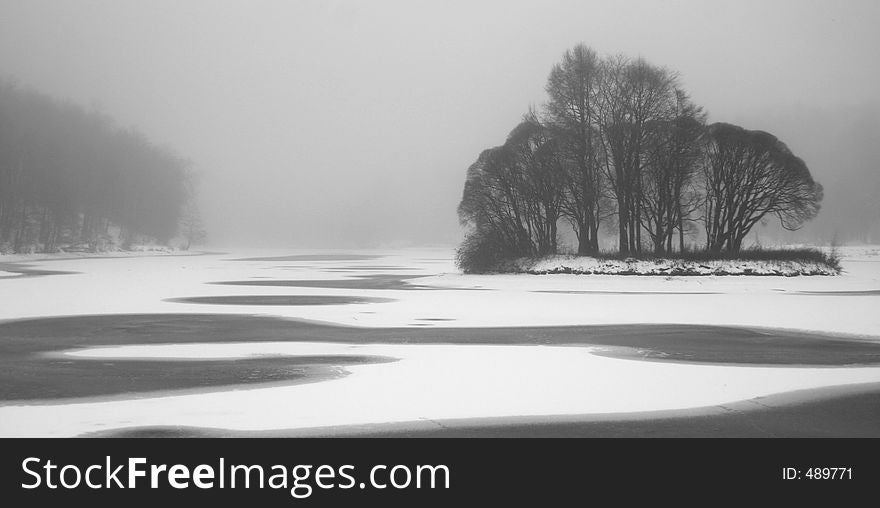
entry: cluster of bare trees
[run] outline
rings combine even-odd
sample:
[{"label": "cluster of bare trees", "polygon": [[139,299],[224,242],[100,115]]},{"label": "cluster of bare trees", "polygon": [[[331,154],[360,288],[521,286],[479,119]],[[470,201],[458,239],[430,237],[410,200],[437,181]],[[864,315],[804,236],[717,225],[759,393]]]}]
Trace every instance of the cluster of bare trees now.
[{"label": "cluster of bare trees", "polygon": [[43,94],[0,81],[0,252],[54,251],[61,245],[79,245],[94,250],[114,240],[124,244],[143,236],[164,242],[174,237],[191,190],[186,162],[169,151],[154,145],[138,132],[118,128],[106,117],[71,104],[57,101]]},{"label": "cluster of bare trees", "polygon": [[599,233],[616,223],[618,252],[625,255],[638,254],[649,248],[657,255],[685,249],[685,238],[700,222],[705,226],[707,250],[738,252],[748,231],[767,216],[777,215],[785,228],[796,228],[817,214],[822,187],[812,179],[806,165],[772,135],[725,124],[706,125],[706,113],[691,101],[674,72],[639,59],[618,56],[601,58],[587,46],[579,45],[567,51],[560,62],[553,67],[546,86],[549,100],[540,111],[530,111],[502,145],[484,151],[468,170],[458,217],[470,230],[461,250],[488,263],[503,257],[540,256],[557,252],[557,223],[568,222],[576,235],[579,255],[595,255],[600,249]]}]

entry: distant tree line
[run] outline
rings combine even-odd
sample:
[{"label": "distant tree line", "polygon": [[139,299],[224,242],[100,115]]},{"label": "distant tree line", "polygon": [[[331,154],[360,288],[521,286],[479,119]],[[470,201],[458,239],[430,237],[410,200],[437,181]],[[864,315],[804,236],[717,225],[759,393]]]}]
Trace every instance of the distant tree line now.
[{"label": "distant tree line", "polygon": [[545,88],[550,100],[538,111],[529,111],[508,136],[505,144],[484,150],[468,170],[458,217],[469,230],[459,252],[460,263],[489,266],[503,258],[550,255],[558,252],[558,225],[567,222],[575,232],[578,255],[598,255],[602,231],[616,226],[617,246],[621,255],[638,255],[648,250],[659,256],[686,249],[684,237],[702,224],[708,252],[737,252],[754,224],[775,215],[786,229],[796,229],[817,214],[823,187],[812,179],[806,164],[771,134],[722,123],[707,125],[705,112],[691,101],[674,72],[639,59],[617,56],[602,58],[584,44],[568,50],[551,71]]},{"label": "distant tree line", "polygon": [[193,193],[187,162],[167,149],[156,146],[135,130],[119,128],[106,116],[0,80],[0,252],[56,251],[60,246],[75,245],[97,251],[106,243],[118,241],[122,246],[144,236],[164,243],[176,235]]}]

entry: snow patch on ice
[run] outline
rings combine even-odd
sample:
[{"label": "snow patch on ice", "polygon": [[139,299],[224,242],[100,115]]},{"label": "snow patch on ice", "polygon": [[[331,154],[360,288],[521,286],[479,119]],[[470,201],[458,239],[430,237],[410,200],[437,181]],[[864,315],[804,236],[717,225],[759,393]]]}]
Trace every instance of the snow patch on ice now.
[{"label": "snow patch on ice", "polygon": [[178,344],[105,347],[78,351],[78,357],[111,358],[237,358],[258,355],[340,354],[357,348],[358,354],[400,358],[398,362],[347,366],[348,377],[302,385],[239,388],[220,392],[179,395],[170,394],[132,400],[96,401],[84,400],[66,404],[0,406],[0,435],[7,437],[29,436],[62,437],[109,429],[146,426],[186,426],[249,430],[293,429],[458,418],[598,414],[706,407],[788,391],[880,381],[880,368],[787,368],[704,365],[640,361],[597,356],[587,347],[500,345],[407,345],[267,342],[240,344]]}]

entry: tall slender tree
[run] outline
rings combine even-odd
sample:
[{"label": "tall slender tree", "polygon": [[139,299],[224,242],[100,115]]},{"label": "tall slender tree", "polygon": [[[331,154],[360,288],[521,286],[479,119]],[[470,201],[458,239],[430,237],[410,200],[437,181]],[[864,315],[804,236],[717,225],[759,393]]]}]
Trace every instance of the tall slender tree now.
[{"label": "tall slender tree", "polygon": [[601,79],[602,65],[595,51],[582,43],[565,52],[561,62],[554,65],[548,78],[546,89],[549,99],[545,107],[547,123],[556,136],[559,150],[565,157],[564,179],[565,193],[561,212],[570,221],[578,241],[578,253],[584,255],[597,253],[599,249],[599,230],[602,219],[603,181],[599,158],[599,133],[597,127],[597,115],[599,84]]},{"label": "tall slender tree", "polygon": [[670,119],[658,121],[649,127],[652,133],[647,145],[641,189],[641,224],[652,240],[655,254],[672,253],[674,233],[678,230],[678,249],[684,251],[684,240],[685,222],[698,207],[701,199],[695,183],[702,155],[702,140],[705,129],[705,115],[700,107],[693,104],[685,92],[679,89],[675,93],[674,113]]}]

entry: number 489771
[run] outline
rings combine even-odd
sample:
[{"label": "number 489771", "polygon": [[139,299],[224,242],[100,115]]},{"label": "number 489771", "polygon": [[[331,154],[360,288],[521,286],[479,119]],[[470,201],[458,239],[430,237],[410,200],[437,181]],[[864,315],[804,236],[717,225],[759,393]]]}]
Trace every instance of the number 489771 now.
[{"label": "number 489771", "polygon": [[792,467],[784,467],[782,473],[782,477],[787,480],[806,479],[817,480],[852,479],[852,468],[840,467],[813,467],[802,470]]}]

